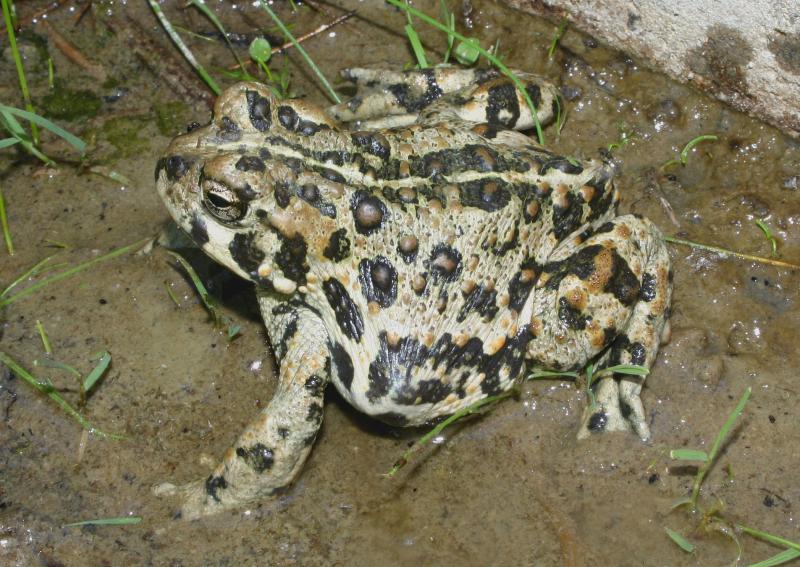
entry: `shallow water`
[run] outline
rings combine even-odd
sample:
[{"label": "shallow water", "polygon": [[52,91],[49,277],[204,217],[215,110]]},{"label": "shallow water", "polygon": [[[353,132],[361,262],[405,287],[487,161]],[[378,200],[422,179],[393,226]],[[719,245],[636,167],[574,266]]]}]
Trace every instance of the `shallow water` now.
[{"label": "shallow water", "polygon": [[[679,246],[670,246],[675,274],[672,342],[663,348],[642,395],[652,421],[653,440],[645,445],[632,435],[599,435],[581,443],[574,439],[585,395],[571,382],[539,381],[526,384],[520,399],[505,402],[483,417],[448,431],[444,442],[425,452],[392,480],[382,476],[421,431],[395,431],[355,413],[330,390],[321,435],[299,481],[278,498],[193,523],[172,520],[175,502],[154,498],[150,486],[167,480],[183,482],[204,476],[250,418],[268,401],[275,384],[272,362],[250,288],[196,254],[188,254],[243,335],[232,342],[215,330],[187,280],[162,250],[117,258],[23,298],[4,309],[0,349],[55,384],[73,404],[79,399],[75,382],[68,374],[32,365],[45,354],[34,323],[39,319],[47,330],[55,359],[89,371],[91,355],[106,348],[114,355],[111,369],[89,399],[84,414],[98,428],[127,435],[122,442],[89,436],[48,400],[6,371],[0,378],[0,560],[16,565],[439,565],[455,561],[465,565],[730,565],[737,545],[718,533],[694,533],[695,553],[688,556],[665,536],[665,525],[690,535],[700,519],[669,508],[692,487],[692,470],[670,461],[668,451],[680,447],[707,449],[746,386],[753,396],[702,489],[707,508],[723,502],[725,518],[796,540],[800,537],[795,508],[800,497],[798,403],[798,273]],[[592,158],[626,133],[632,140],[612,153],[621,169],[616,182],[623,195],[622,210],[645,214],[669,234],[766,257],[771,247],[754,221],[762,218],[776,235],[781,260],[800,261],[800,147],[781,133],[686,88],[569,29],[551,61],[546,56],[556,25],[488,2],[474,2],[467,17],[453,3],[461,30],[498,49],[510,66],[548,76],[567,94],[568,117],[561,133],[545,129],[547,145],[567,155]],[[95,6],[77,25],[68,6],[48,16],[53,26],[118,80],[113,87],[87,77],[49,44],[59,80],[103,97],[125,90],[116,102],[103,101],[99,115],[61,123],[93,144],[89,159],[129,177],[126,186],[64,163],[52,169],[0,149],[0,181],[18,254],[0,259],[2,286],[55,250],[49,240],[70,244],[54,261],[79,262],[160,232],[169,218],[152,185],[155,161],[172,136],[158,129],[152,105],[174,102],[180,123],[208,121],[208,110],[150,73],[123,42],[104,28],[103,17],[124,27],[123,13],[143,23],[142,33],[169,52],[173,49],[144,4]],[[379,2],[346,2],[358,15],[304,45],[329,78],[350,65],[399,66],[411,61],[400,13]],[[259,9],[226,4],[214,6],[228,30],[244,33],[272,26]],[[294,16],[281,4],[280,13],[299,35],[339,15],[341,9],[321,4],[326,13],[303,8]],[[232,61],[223,44],[188,39],[215,77]],[[294,92],[328,104],[295,53],[288,55]],[[700,144],[690,153],[687,165],[658,169],[694,136],[716,134],[718,142]],[[65,522],[129,515],[142,516],[138,525],[64,528]],[[7,58],[0,67],[0,100],[19,104],[13,66]],[[200,32],[212,27],[194,12],[164,7],[173,23]],[[778,549],[743,536],[745,564],[776,554]],[[47,92],[47,66],[32,64],[28,74],[35,100]],[[445,40],[420,24],[424,42],[441,51]],[[70,156],[63,144],[49,143],[52,155]],[[33,2],[18,6],[23,16],[46,4]],[[435,15],[438,4],[422,2],[420,8]]]}]

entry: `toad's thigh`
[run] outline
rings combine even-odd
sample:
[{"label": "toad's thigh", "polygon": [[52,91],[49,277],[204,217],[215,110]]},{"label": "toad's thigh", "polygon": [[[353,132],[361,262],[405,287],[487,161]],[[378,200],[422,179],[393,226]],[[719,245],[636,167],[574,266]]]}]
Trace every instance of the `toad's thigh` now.
[{"label": "toad's thigh", "polygon": [[[531,329],[533,338],[529,344],[527,354],[532,363],[541,367],[564,370],[578,370],[615,341],[620,343],[616,359],[635,364],[650,364],[658,345],[658,339],[664,326],[669,299],[669,260],[661,233],[649,220],[631,215],[625,215],[584,232],[581,237],[568,239],[555,249],[549,260],[543,267],[531,300]],[[647,354],[643,357],[637,352],[620,352],[626,349],[641,350],[642,345]],[[629,330],[636,334],[636,340],[631,342]]]}]

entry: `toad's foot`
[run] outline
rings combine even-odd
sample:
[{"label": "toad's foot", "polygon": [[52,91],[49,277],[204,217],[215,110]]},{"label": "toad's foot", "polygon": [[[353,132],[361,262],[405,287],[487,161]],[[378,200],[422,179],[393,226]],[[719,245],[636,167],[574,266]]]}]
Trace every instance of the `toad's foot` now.
[{"label": "toad's foot", "polygon": [[190,483],[178,486],[168,482],[159,484],[153,487],[153,492],[156,496],[163,497],[172,497],[180,499],[182,503],[178,516],[185,520],[193,520],[203,516],[214,514],[223,511],[226,507],[223,503],[217,502],[210,497],[206,485],[208,481],[196,481]]},{"label": "toad's foot", "polygon": [[[568,239],[553,252],[543,268],[533,297],[531,323],[535,335],[528,346],[527,356],[534,364],[549,368],[583,368],[597,356],[597,369],[625,365],[638,366],[648,371],[652,366],[660,343],[668,333],[667,317],[671,292],[669,258],[661,233],[650,221],[631,215],[624,215],[598,226],[588,226],[584,232],[589,238]],[[643,440],[649,438],[649,430],[640,396],[643,377],[618,374],[595,383],[596,401],[585,413],[579,439],[597,431],[635,431]]]},{"label": "toad's foot", "polygon": [[598,382],[595,392],[595,403],[590,403],[584,411],[581,427],[578,434],[578,439],[584,439],[596,432],[605,431],[634,431],[644,442],[650,438],[650,432],[646,419],[642,402],[640,398],[641,383],[637,377],[627,376],[619,379],[610,377],[602,379]]}]

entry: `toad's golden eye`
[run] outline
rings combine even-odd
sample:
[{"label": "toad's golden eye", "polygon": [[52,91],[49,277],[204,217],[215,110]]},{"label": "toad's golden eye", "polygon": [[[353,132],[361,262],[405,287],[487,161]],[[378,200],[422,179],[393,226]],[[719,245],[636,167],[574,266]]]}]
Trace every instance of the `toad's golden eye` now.
[{"label": "toad's golden eye", "polygon": [[217,181],[206,179],[201,182],[202,198],[202,202],[204,206],[214,217],[223,222],[234,222],[242,219],[245,215],[247,211],[247,205],[235,192],[225,185]]}]

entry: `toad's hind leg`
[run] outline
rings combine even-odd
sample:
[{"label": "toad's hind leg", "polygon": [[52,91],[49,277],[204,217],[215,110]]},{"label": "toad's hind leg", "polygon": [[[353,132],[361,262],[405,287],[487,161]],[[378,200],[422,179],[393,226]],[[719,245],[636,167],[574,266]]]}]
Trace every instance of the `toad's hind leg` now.
[{"label": "toad's hind leg", "polygon": [[554,85],[535,75],[515,71],[514,75],[519,80],[536,111],[535,117],[523,93],[510,78],[502,75],[468,86],[460,91],[443,97],[421,112],[419,122],[425,124],[432,124],[440,122],[452,123],[459,119],[469,124],[478,124],[476,131],[490,139],[496,136],[496,130],[528,130],[540,125],[549,124],[559,113],[561,104],[558,90]]},{"label": "toad's hind leg", "polygon": [[[394,71],[354,68],[343,71],[343,77],[356,83],[357,93],[347,102],[327,108],[328,115],[340,122],[360,121],[360,128],[367,130],[407,126],[417,121],[427,124],[442,122],[452,123],[462,120],[471,124],[487,123],[499,129],[524,130],[535,127],[535,121],[521,92],[510,79],[493,69],[467,69],[455,66],[440,66],[421,70]],[[514,71],[515,75],[521,82],[537,110],[537,119],[543,125],[556,116],[559,102],[557,87],[532,74]]]},{"label": "toad's hind leg", "polygon": [[[626,215],[583,232],[586,240],[579,244],[569,239],[556,249],[544,266],[533,295],[531,326],[534,337],[529,344],[527,355],[534,365],[562,370],[583,370],[590,361],[596,360],[596,372],[605,367],[621,364],[639,365],[648,369],[652,366],[666,328],[671,291],[669,257],[660,231],[647,219]],[[638,376],[617,375],[599,380],[596,385],[596,404],[588,408],[583,417],[579,437],[598,431],[634,430],[643,440],[649,438],[649,429],[639,395],[643,379]]]},{"label": "toad's hind leg", "polygon": [[178,494],[183,497],[181,516],[185,519],[192,519],[238,506],[269,494],[291,483],[299,473],[310,451],[322,421],[324,389],[328,382],[330,369],[328,360],[327,335],[322,324],[315,315],[304,309],[285,308],[269,295],[261,293],[259,301],[280,365],[278,386],[273,398],[257,418],[247,426],[234,445],[225,452],[223,460],[206,479],[177,488],[166,484],[156,488],[156,492],[162,494]]}]

